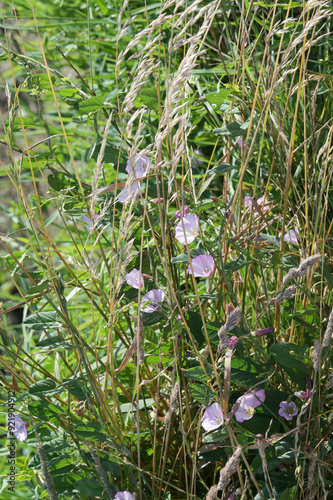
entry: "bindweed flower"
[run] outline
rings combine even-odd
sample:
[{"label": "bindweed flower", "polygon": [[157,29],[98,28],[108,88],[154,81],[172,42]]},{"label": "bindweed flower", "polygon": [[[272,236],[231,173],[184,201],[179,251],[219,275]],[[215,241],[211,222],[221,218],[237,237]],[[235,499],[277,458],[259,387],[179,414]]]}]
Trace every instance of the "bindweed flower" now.
[{"label": "bindweed flower", "polygon": [[262,404],[265,400],[265,391],[260,389],[255,389],[237,399],[236,404],[233,406],[235,407],[237,403],[240,403],[238,409],[235,413],[235,417],[238,422],[242,422],[248,420],[252,418],[254,414],[254,409]]},{"label": "bindweed flower", "polygon": [[22,420],[19,416],[15,416],[15,426],[13,432],[13,433],[18,440],[22,442],[27,438],[27,428],[29,427],[29,423]]},{"label": "bindweed flower", "polygon": [[312,390],[308,391],[310,390],[306,391],[302,391],[296,392],[293,394],[301,399],[309,399],[312,395],[313,391]]},{"label": "bindweed flower", "polygon": [[139,183],[133,183],[131,186],[123,188],[119,194],[118,196],[118,200],[122,203],[129,201],[134,198],[135,200],[138,199],[139,195],[140,189]]},{"label": "bindweed flower", "polygon": [[258,205],[262,207],[261,208],[267,209],[269,208],[269,204],[267,198],[267,197],[268,196],[264,195],[258,199],[257,202]]},{"label": "bindweed flower", "polygon": [[254,408],[249,405],[245,403],[241,403],[238,409],[235,413],[235,417],[237,421],[237,422],[241,423],[252,418],[254,414]]},{"label": "bindweed flower", "polygon": [[[186,244],[185,237],[186,235],[187,244],[191,243],[195,239],[199,232],[199,219],[195,214],[189,213],[177,224],[175,232],[175,237],[180,243],[184,245]],[[183,226],[184,225],[185,232],[184,234]]]},{"label": "bindweed flower", "polygon": [[254,199],[250,196],[245,196],[244,199],[244,204],[246,208],[247,206],[247,208],[251,206],[252,206],[252,199]]},{"label": "bindweed flower", "polygon": [[146,176],[148,173],[150,169],[150,165],[149,158],[145,155],[144,155],[139,158],[139,154],[135,154],[131,162],[130,158],[127,162],[126,170],[130,175],[134,175],[135,178],[138,179]]},{"label": "bindweed flower", "polygon": [[215,430],[219,427],[224,423],[224,419],[222,410],[220,404],[216,402],[209,406],[204,413],[202,423],[203,428],[207,431]]},{"label": "bindweed flower", "polygon": [[[84,215],[82,217],[83,222],[87,223],[85,227],[86,227],[87,230],[91,230],[91,226],[92,220],[88,216]],[[93,216],[93,220],[96,220],[99,216],[98,214],[94,212]]]},{"label": "bindweed flower", "polygon": [[182,213],[183,217],[187,216],[189,213],[189,208],[186,204],[185,206],[181,208],[182,209],[176,211],[175,216],[175,218],[180,218],[180,217]]},{"label": "bindweed flower", "polygon": [[231,336],[233,337],[230,337],[228,342],[228,346],[230,349],[234,349],[238,343],[238,338],[235,336]]},{"label": "bindweed flower", "polygon": [[293,230],[291,230],[287,232],[286,233],[284,236],[284,241],[289,242],[295,245],[299,245],[296,232]]},{"label": "bindweed flower", "polygon": [[139,270],[135,269],[132,270],[132,271],[125,276],[126,281],[128,285],[134,288],[138,289],[142,289],[144,286],[144,278],[142,274]]},{"label": "bindweed flower", "polygon": [[113,497],[117,500],[134,500],[132,494],[128,491],[125,491],[121,492],[117,492],[115,496]]},{"label": "bindweed flower", "polygon": [[163,202],[164,200],[164,198],[162,197],[160,198],[153,198],[152,197],[151,202],[155,204],[159,204]]},{"label": "bindweed flower", "polygon": [[265,400],[265,391],[261,389],[256,389],[251,391],[247,394],[243,396],[242,397],[244,402],[255,408],[261,405]]},{"label": "bindweed flower", "polygon": [[297,416],[298,411],[294,402],[292,402],[282,401],[279,405],[280,408],[278,413],[287,420],[291,420],[296,414]]},{"label": "bindweed flower", "polygon": [[227,304],[226,308],[226,312],[229,316],[235,309],[236,308],[232,305],[234,304]]},{"label": "bindweed flower", "polygon": [[251,206],[256,202],[258,206],[262,209],[267,210],[269,209],[269,204],[267,200],[267,196],[265,195],[263,195],[263,196],[256,200],[254,197],[249,196],[245,196],[244,199],[244,204],[247,208]]},{"label": "bindweed flower", "polygon": [[[192,265],[193,273],[195,277],[207,277],[211,275],[213,273],[214,269],[214,264],[215,266],[214,259],[210,255],[202,254],[192,259]],[[188,269],[189,274],[192,274],[191,266],[189,264]]]},{"label": "bindweed flower", "polygon": [[261,336],[267,335],[269,333],[273,333],[274,331],[274,327],[268,327],[266,328],[256,329],[255,332],[256,335]]},{"label": "bindweed flower", "polygon": [[[140,303],[140,310],[143,312],[151,313],[157,311],[161,309],[160,305],[158,303],[163,301],[165,296],[164,292],[160,290],[156,289],[153,289],[143,296]],[[147,302],[151,302],[149,303],[147,305]]]}]

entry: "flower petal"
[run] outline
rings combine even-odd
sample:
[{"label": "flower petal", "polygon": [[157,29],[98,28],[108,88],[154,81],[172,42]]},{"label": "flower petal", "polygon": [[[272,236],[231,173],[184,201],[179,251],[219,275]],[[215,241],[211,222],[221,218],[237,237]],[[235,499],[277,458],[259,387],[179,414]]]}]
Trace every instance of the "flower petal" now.
[{"label": "flower petal", "polygon": [[[215,264],[213,257],[209,255],[202,254],[192,259],[192,264],[193,272],[195,277],[207,277],[211,275],[213,273]],[[189,274],[192,274],[191,266],[189,264],[188,269]]]},{"label": "flower petal", "polygon": [[[194,214],[190,213],[186,216],[177,224],[175,234],[176,239],[182,244],[185,245],[187,240],[188,244],[192,242],[196,237],[199,232],[199,222],[198,217]],[[184,224],[184,229],[182,228]],[[183,232],[185,228],[185,233]],[[185,241],[185,236],[187,237]]]}]

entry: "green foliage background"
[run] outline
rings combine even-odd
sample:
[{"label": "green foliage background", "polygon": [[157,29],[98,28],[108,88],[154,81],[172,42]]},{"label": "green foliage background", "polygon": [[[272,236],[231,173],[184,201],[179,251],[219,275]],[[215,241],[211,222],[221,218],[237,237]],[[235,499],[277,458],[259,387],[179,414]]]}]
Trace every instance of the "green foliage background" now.
[{"label": "green foliage background", "polygon": [[[332,164],[331,3],[322,1],[300,2],[165,2],[115,1],[18,2],[2,4],[1,49],[1,209],[0,254],[1,338],[0,367],[3,439],[1,498],[113,498],[117,491],[129,490],[139,498],[205,498],[238,445],[242,446],[242,459],[218,498],[237,492],[237,498],[327,498],[332,487],[332,363],[329,349],[332,335]],[[205,435],[201,426],[203,412],[213,400],[221,403],[226,417],[238,397],[254,387],[265,388],[266,400],[252,419],[240,424],[230,417],[230,424]],[[30,424],[28,440],[17,446],[16,494],[7,491],[6,393],[15,388],[17,411]],[[142,181],[140,198],[123,205],[116,198],[127,179],[126,163],[139,150],[148,155],[152,166],[148,177]],[[183,246],[174,238],[175,212],[185,205],[200,218],[200,234],[194,243]],[[228,304],[241,308],[241,323],[230,332],[240,339],[234,351],[218,353],[218,330],[226,323]],[[287,284],[297,286],[289,298],[279,304],[275,298],[287,290],[282,277],[314,253],[319,259],[301,278]],[[192,279],[187,267],[195,256],[208,253],[214,257],[215,271],[209,279]],[[162,288],[167,297],[156,314],[140,313],[138,303],[145,292]],[[130,289],[123,277],[135,267],[145,273],[145,291]],[[279,402],[290,399],[297,403],[299,415],[290,423],[278,415]],[[81,219],[94,211],[100,215],[89,231]],[[311,378],[311,398],[302,401],[295,393],[307,390]],[[284,240],[291,229],[299,235],[297,245]],[[274,326],[274,332],[260,338],[254,331]],[[52,479],[56,496],[50,490],[43,459]],[[47,458],[40,454],[32,420]],[[264,195],[270,209],[255,201]],[[244,202],[245,195],[255,199],[251,206]],[[258,434],[265,435],[264,445],[258,445]]]}]

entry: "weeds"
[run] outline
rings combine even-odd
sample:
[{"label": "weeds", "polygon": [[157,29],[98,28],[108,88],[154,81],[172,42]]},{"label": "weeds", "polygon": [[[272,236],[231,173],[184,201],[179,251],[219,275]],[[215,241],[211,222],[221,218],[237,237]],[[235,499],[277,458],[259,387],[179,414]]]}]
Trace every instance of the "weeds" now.
[{"label": "weeds", "polygon": [[[328,498],[332,485],[332,355],[332,275],[331,271],[332,185],[332,137],[330,68],[331,6],[327,1],[281,3],[273,2],[168,1],[161,4],[92,0],[84,4],[75,0],[70,4],[23,2],[2,5],[3,20],[1,50],[2,184],[0,254],[2,423],[4,439],[1,494],[3,498],[115,498],[119,500],[207,498],[302,499]],[[15,448],[14,468],[9,470],[10,446]]]}]

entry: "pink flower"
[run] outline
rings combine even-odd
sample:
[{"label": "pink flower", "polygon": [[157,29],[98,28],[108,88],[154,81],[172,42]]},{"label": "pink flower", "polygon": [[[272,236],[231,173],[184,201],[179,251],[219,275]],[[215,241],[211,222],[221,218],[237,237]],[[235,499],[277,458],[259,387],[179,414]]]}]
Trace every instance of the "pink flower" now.
[{"label": "pink flower", "polygon": [[133,198],[138,200],[140,190],[140,186],[139,183],[133,183],[131,186],[123,188],[119,194],[118,196],[118,200],[122,203],[129,201]]},{"label": "pink flower", "polygon": [[263,206],[260,208],[268,209],[269,207],[269,205],[268,200],[266,195],[265,194],[257,200],[257,204]]},{"label": "pink flower", "polygon": [[210,431],[216,429],[221,426],[224,422],[224,419],[222,410],[220,404],[216,402],[209,406],[206,410],[203,416],[202,424],[203,428],[207,431]]},{"label": "pink flower", "polygon": [[233,312],[234,311],[235,307],[231,304],[227,304],[226,309],[227,314],[230,315],[232,311]]},{"label": "pink flower", "polygon": [[[195,277],[207,277],[211,275],[213,273],[214,269],[214,265],[215,265],[213,257],[209,255],[202,254],[192,259],[192,264],[193,272]],[[191,266],[189,264],[188,269],[189,274],[192,274]]]},{"label": "pink flower", "polygon": [[255,408],[261,405],[265,400],[265,391],[261,389],[256,389],[251,391],[247,394],[243,396],[242,397],[244,402]]},{"label": "pink flower", "polygon": [[128,491],[124,491],[122,492],[117,492],[114,498],[117,500],[134,500],[132,494]]},{"label": "pink flower", "polygon": [[[83,222],[87,223],[87,225],[85,226],[87,230],[89,230],[91,229],[91,225],[92,221],[91,218],[90,218],[85,215],[83,215],[82,218]],[[93,220],[96,220],[99,216],[95,211],[93,215]]]},{"label": "pink flower", "polygon": [[183,217],[187,216],[189,213],[189,207],[185,205],[185,206],[181,208],[182,209],[176,211],[175,216],[176,218],[180,218],[180,217],[182,213]]},{"label": "pink flower", "polygon": [[235,413],[235,417],[238,422],[243,422],[243,421],[251,419],[254,414],[254,409],[262,404],[265,400],[265,391],[260,389],[255,389],[237,399],[236,403],[234,406],[238,403],[240,403],[238,409]]},{"label": "pink flower", "polygon": [[266,327],[268,328],[256,329],[255,332],[258,336],[263,336],[269,333],[275,332],[274,331],[274,327]]},{"label": "pink flower", "polygon": [[13,432],[13,433],[18,440],[22,442],[23,441],[27,438],[27,428],[29,427],[29,423],[22,420],[19,416],[15,416],[15,426]]},{"label": "pink flower", "polygon": [[291,420],[296,414],[297,416],[298,411],[294,402],[292,402],[282,401],[279,405],[280,408],[278,413],[287,420]]},{"label": "pink flower", "polygon": [[[191,243],[195,239],[199,232],[199,222],[198,218],[195,214],[189,213],[177,224],[175,232],[175,237],[180,243],[184,245],[186,244],[185,237],[186,235],[187,244]],[[184,234],[183,226],[184,225],[185,232]]]},{"label": "pink flower", "polygon": [[149,158],[145,155],[144,155],[139,158],[139,154],[135,154],[131,162],[130,158],[127,162],[126,170],[130,175],[134,175],[135,178],[138,179],[146,176],[148,173],[150,169],[150,165]]},{"label": "pink flower", "polygon": [[162,197],[160,198],[155,198],[151,199],[151,202],[155,204],[159,204],[163,202],[164,198]]},{"label": "pink flower", "polygon": [[[140,303],[140,310],[143,312],[151,313],[160,310],[161,308],[158,303],[163,301],[165,296],[164,292],[160,290],[156,289],[153,289],[143,296]],[[147,302],[151,302],[149,303],[146,305]]]},{"label": "pink flower", "polygon": [[241,403],[238,409],[235,413],[235,417],[237,421],[241,423],[252,418],[254,414],[254,408],[249,405],[245,403]]},{"label": "pink flower", "polygon": [[250,196],[245,196],[244,199],[244,203],[245,207],[250,207],[252,204],[252,199],[254,199]]},{"label": "pink flower", "polygon": [[256,201],[256,202],[262,209],[267,210],[269,209],[269,204],[267,200],[267,196],[265,195],[263,195],[263,196],[256,200],[256,199],[250,196],[245,196],[244,199],[244,203],[245,207],[249,207],[252,206],[254,201]]},{"label": "pink flower", "polygon": [[313,391],[311,390],[309,391],[305,391],[295,392],[294,394],[301,399],[309,399],[312,395]]},{"label": "pink flower", "polygon": [[125,276],[126,281],[128,285],[134,288],[138,289],[142,289],[144,286],[144,280],[143,276],[138,269],[133,269],[132,271]]},{"label": "pink flower", "polygon": [[231,336],[233,337],[230,337],[228,342],[228,346],[230,349],[234,349],[238,343],[238,338],[235,336]]},{"label": "pink flower", "polygon": [[296,232],[293,230],[289,230],[284,236],[284,241],[289,242],[295,245],[299,245]]}]

